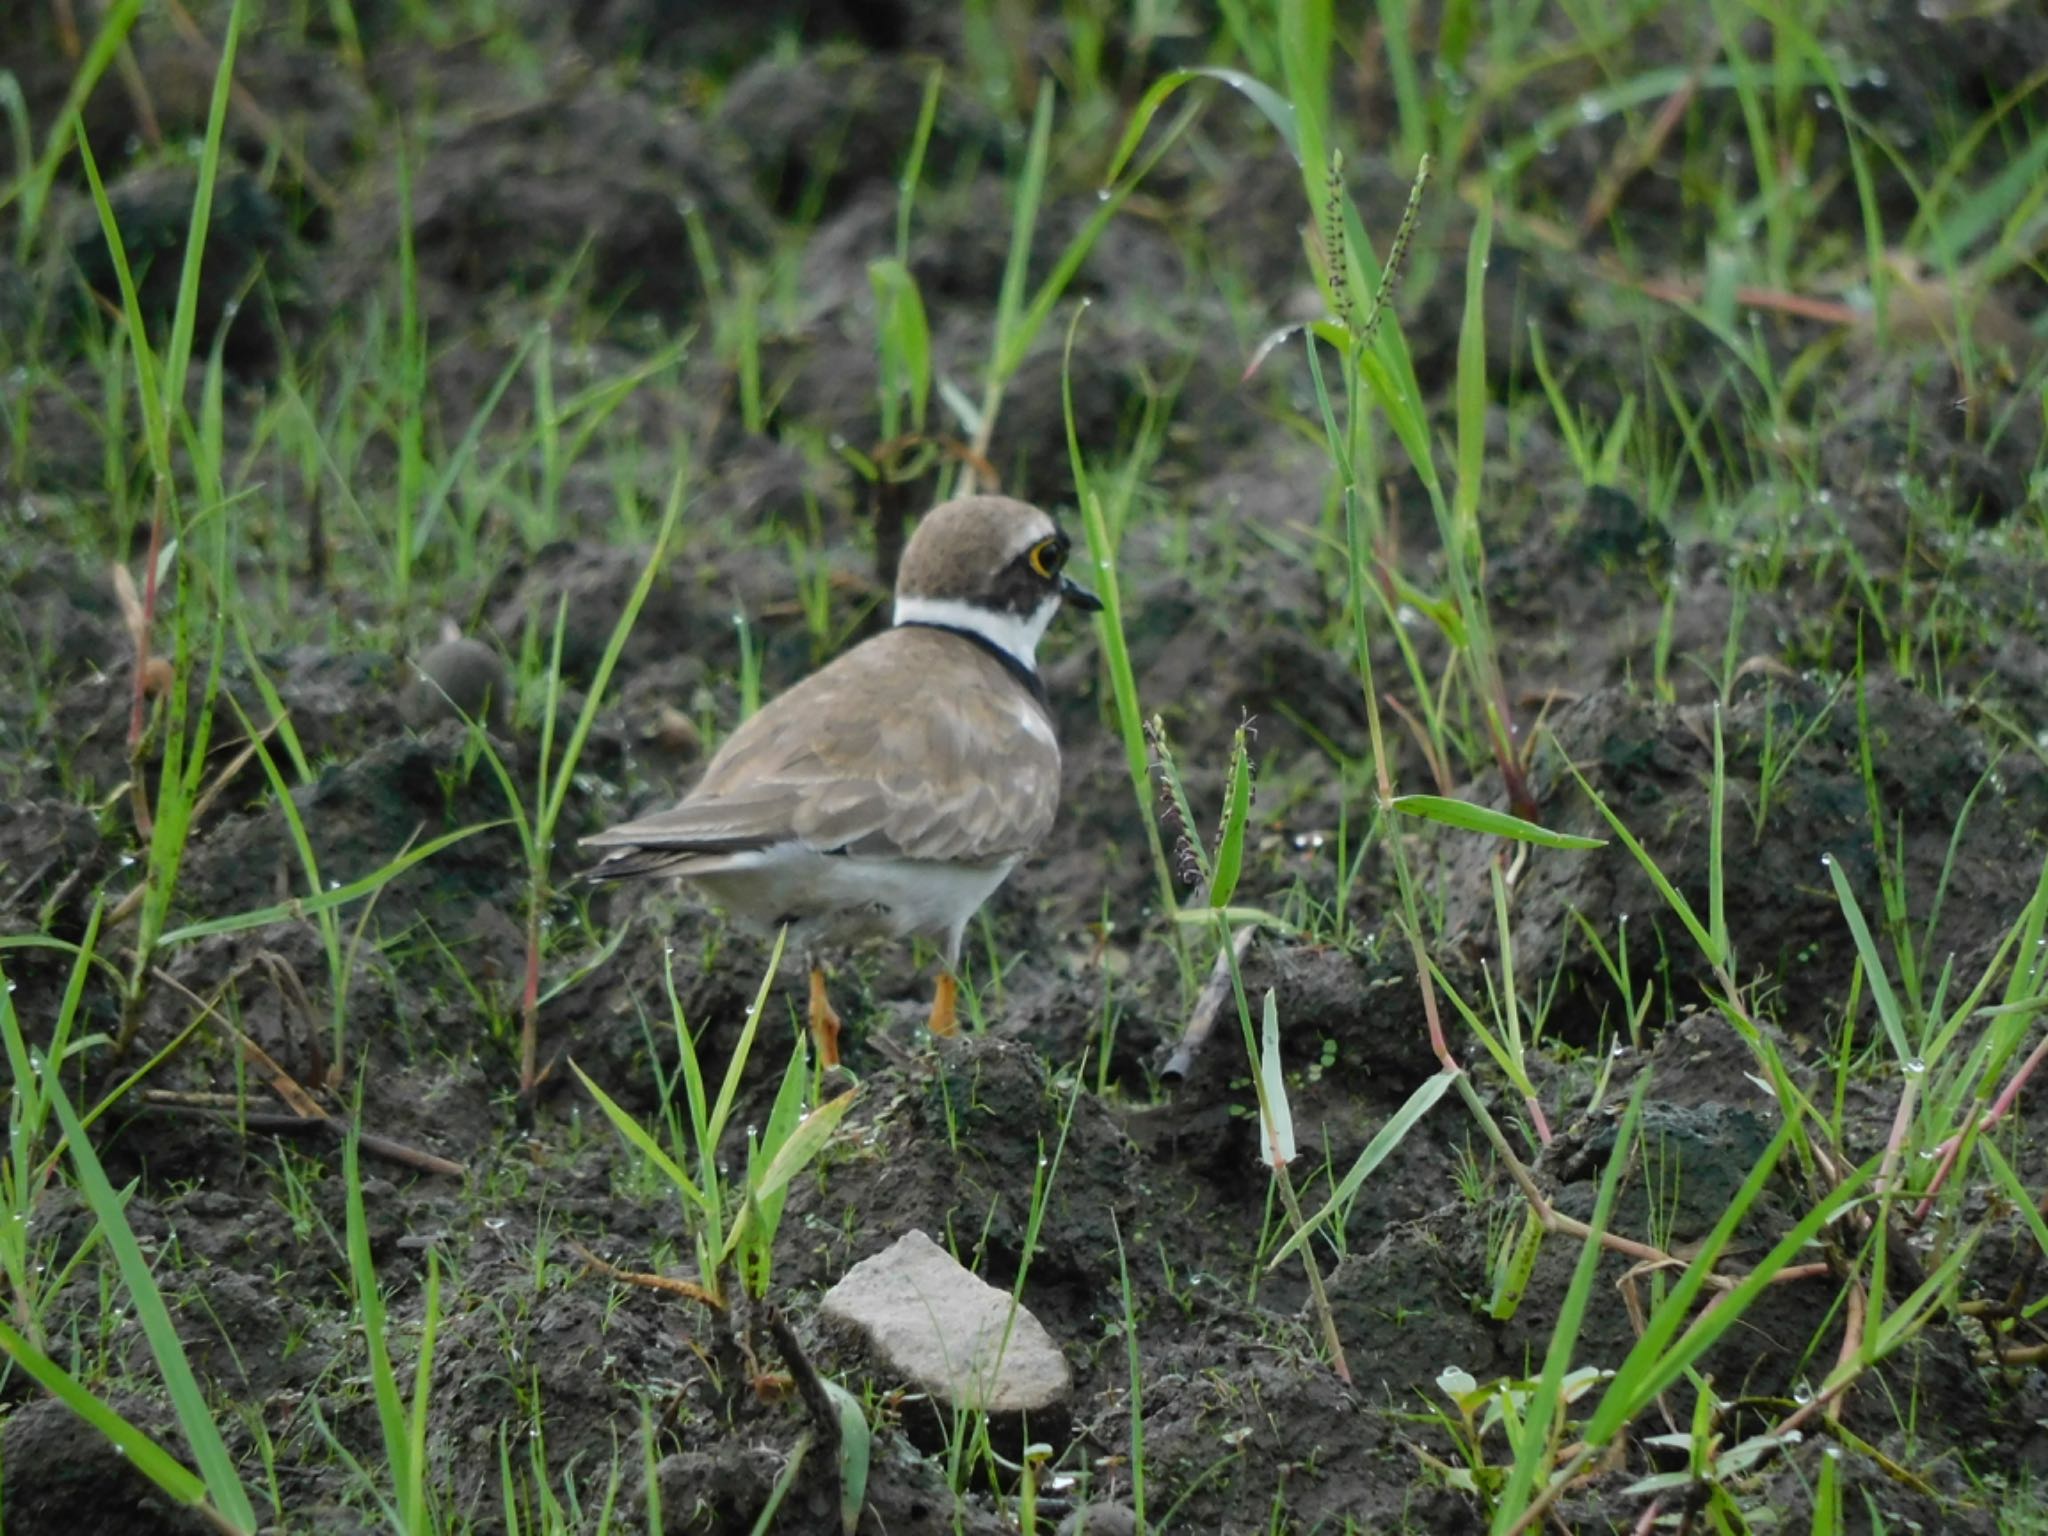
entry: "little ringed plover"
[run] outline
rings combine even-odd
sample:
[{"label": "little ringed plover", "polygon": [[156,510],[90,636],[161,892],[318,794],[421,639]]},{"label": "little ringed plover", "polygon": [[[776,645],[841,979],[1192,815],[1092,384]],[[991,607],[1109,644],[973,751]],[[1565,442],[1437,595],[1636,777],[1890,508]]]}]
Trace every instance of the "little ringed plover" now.
[{"label": "little ringed plover", "polygon": [[983,495],[947,501],[926,515],[904,550],[897,577],[892,628],[858,645],[761,708],[722,745],[694,790],[674,808],[608,829],[583,841],[609,853],[590,873],[596,878],[671,875],[689,880],[742,925],[766,933],[785,925],[810,963],[809,1022],[823,1065],[837,1063],[839,1019],[830,1004],[817,952],[874,938],[926,937],[939,945],[944,960],[928,1025],[935,1035],[956,1034],[956,969],[965,925],[1052,826],[1059,798],[1060,756],[1035,649],[1063,602],[1094,612],[1102,603],[1065,573],[1070,541],[1045,512],[1015,499]]}]

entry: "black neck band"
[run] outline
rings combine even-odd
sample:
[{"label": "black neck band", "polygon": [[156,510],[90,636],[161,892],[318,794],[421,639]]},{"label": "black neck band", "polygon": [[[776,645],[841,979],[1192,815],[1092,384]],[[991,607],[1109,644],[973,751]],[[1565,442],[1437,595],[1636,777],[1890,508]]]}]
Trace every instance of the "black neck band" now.
[{"label": "black neck band", "polygon": [[971,628],[920,620],[908,620],[894,627],[901,628],[923,628],[957,636],[969,641],[997,660],[1012,677],[1025,686],[1043,710],[1050,714],[1049,698],[1043,681],[1037,671],[985,635]]}]

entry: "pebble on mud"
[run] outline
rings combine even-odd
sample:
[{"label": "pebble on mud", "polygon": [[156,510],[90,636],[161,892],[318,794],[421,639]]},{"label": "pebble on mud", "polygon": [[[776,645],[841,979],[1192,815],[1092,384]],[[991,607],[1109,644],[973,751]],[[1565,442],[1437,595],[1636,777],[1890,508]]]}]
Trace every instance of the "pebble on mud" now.
[{"label": "pebble on mud", "polygon": [[822,1317],[860,1334],[880,1366],[952,1407],[1004,1414],[1037,1412],[1061,1403],[1072,1387],[1068,1363],[1041,1324],[1019,1305],[1013,1314],[1011,1296],[976,1277],[922,1231],[912,1229],[886,1249],[854,1266],[822,1299]]},{"label": "pebble on mud", "polygon": [[496,651],[482,641],[464,637],[446,638],[419,655],[411,662],[412,677],[400,697],[400,714],[406,725],[418,731],[441,720],[465,717],[482,721],[491,730],[502,733],[508,728],[511,686],[506,667]]},{"label": "pebble on mud", "polygon": [[1117,1504],[1091,1503],[1073,1511],[1058,1527],[1057,1536],[1134,1536],[1138,1529],[1135,1514],[1128,1508]]}]

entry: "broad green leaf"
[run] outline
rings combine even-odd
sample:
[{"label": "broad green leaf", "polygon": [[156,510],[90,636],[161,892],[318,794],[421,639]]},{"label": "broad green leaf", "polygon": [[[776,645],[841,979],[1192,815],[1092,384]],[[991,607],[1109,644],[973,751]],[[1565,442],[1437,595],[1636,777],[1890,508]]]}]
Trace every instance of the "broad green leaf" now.
[{"label": "broad green leaf", "polygon": [[1466,830],[1559,849],[1595,849],[1605,846],[1605,840],[1553,831],[1508,813],[1448,797],[1425,794],[1396,796],[1392,803],[1394,809],[1405,814]]},{"label": "broad green leaf", "polygon": [[821,1384],[837,1410],[839,1421],[838,1467],[840,1475],[840,1523],[843,1536],[854,1536],[863,1511],[870,1466],[872,1433],[858,1398],[834,1380],[824,1379]]},{"label": "broad green leaf", "polygon": [[1239,727],[1233,746],[1224,817],[1210,885],[1210,905],[1214,910],[1227,907],[1241,877],[1251,798],[1252,772],[1245,730]]},{"label": "broad green leaf", "polygon": [[[851,1088],[816,1108],[773,1154],[758,1183],[749,1193],[755,1203],[782,1190],[820,1153],[858,1094]],[[718,1261],[723,1265],[759,1218],[757,1204],[744,1208],[726,1240]]]},{"label": "broad green leaf", "polygon": [[1280,1037],[1275,992],[1269,988],[1264,995],[1260,1061],[1262,1131],[1269,1164],[1278,1170],[1291,1162],[1298,1155],[1280,1051]]}]

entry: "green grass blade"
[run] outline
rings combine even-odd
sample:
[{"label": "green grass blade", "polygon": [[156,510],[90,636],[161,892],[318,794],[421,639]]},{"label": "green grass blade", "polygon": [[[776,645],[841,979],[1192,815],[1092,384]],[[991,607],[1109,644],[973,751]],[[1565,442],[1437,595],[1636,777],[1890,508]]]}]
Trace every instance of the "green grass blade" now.
[{"label": "green grass blade", "polygon": [[1504,1536],[1526,1507],[1540,1475],[1548,1477],[1552,1456],[1551,1439],[1563,1384],[1587,1309],[1602,1252],[1600,1237],[1607,1229],[1623,1173],[1633,1153],[1648,1077],[1639,1077],[1620,1122],[1591,1217],[1589,1231],[1551,1333],[1543,1370],[1529,1399],[1520,1434],[1514,1437],[1514,1464],[1497,1504],[1492,1528],[1496,1536]]},{"label": "green grass blade", "polygon": [[[143,9],[144,0],[119,0],[106,12],[92,42],[74,74],[61,110],[54,119],[42,155],[20,184],[21,209],[17,233],[17,260],[27,265],[57,171],[75,136],[83,152],[88,154],[79,114],[104,74],[120,52]],[[9,199],[0,196],[0,209],[6,206]]]},{"label": "green grass blade", "polygon": [[439,1260],[437,1251],[429,1247],[422,1325],[414,1376],[413,1392],[407,1436],[407,1480],[399,1490],[410,1533],[427,1533],[433,1529],[428,1517],[426,1470],[429,1463],[427,1430],[432,1370],[441,1309]]},{"label": "green grass blade", "polygon": [[1588,1444],[1604,1443],[1671,1384],[1747,1312],[1759,1293],[1856,1198],[1863,1184],[1876,1172],[1877,1158],[1856,1171],[1808,1212],[1753,1269],[1657,1358],[1651,1358],[1640,1340],[1610,1386],[1586,1431]]},{"label": "green grass blade", "polygon": [[414,1480],[410,1437],[389,1348],[388,1316],[370,1245],[359,1158],[358,1136],[351,1134],[344,1147],[345,1238],[352,1290],[368,1354],[373,1397],[392,1486],[402,1498]]},{"label": "green grass blade", "polygon": [[[4,1322],[0,1322],[0,1350],[110,1443],[153,1484],[178,1505],[193,1506],[204,1502],[208,1491],[205,1483],[149,1436]],[[253,1522],[242,1529],[254,1530]]]},{"label": "green grass blade", "polygon": [[254,1532],[259,1522],[189,1362],[167,1306],[126,1217],[124,1207],[53,1070],[46,1070],[44,1081],[49,1101],[65,1134],[66,1144],[78,1181],[113,1256],[170,1397],[181,1428],[213,1505],[235,1529]]},{"label": "green grass blade", "polygon": [[1313,1235],[1319,1227],[1349,1205],[1369,1177],[1452,1086],[1455,1074],[1440,1071],[1424,1081],[1373,1137],[1323,1207],[1305,1221],[1300,1231],[1293,1234],[1268,1262],[1267,1270],[1274,1271]]},{"label": "green grass blade", "polygon": [[120,229],[83,128],[78,129],[78,151],[121,294],[123,313],[152,468],[167,483],[171,472],[169,427],[164,415],[164,396],[159,383],[158,361],[149,343],[137,288]]},{"label": "green grass blade", "polygon": [[774,1155],[749,1193],[750,1197],[725,1240],[719,1259],[721,1266],[763,1218],[756,1204],[760,1199],[778,1194],[819,1155],[854,1101],[858,1091],[849,1089],[823,1104],[806,1117]]},{"label": "green grass blade", "polygon": [[1277,1170],[1292,1162],[1297,1153],[1292,1116],[1281,1055],[1276,996],[1271,988],[1264,993],[1259,1053],[1256,1059],[1261,1088],[1259,1099],[1266,1156],[1270,1166]]},{"label": "green grass blade", "polygon": [[787,926],[780,929],[739,1038],[731,1050],[717,1100],[705,1123],[704,1133],[708,1141],[707,1155],[715,1154],[716,1146],[723,1138],[744,1070],[766,1009],[771,989],[784,956],[788,933]]},{"label": "green grass blade", "polygon": [[991,369],[994,381],[1005,377],[1001,362],[1011,350],[1012,338],[1021,313],[1038,210],[1047,174],[1054,103],[1054,84],[1048,76],[1040,85],[1024,165],[1017,183],[1013,207],[1011,239],[998,295]]},{"label": "green grass blade", "polygon": [[1454,522],[1460,547],[1448,552],[1453,560],[1468,565],[1476,558],[1479,542],[1477,524],[1485,456],[1485,418],[1488,399],[1484,293],[1492,230],[1492,200],[1482,189],[1467,256],[1464,306],[1461,319],[1455,380],[1455,431],[1456,483],[1454,489]]},{"label": "green grass blade", "polygon": [[232,0],[212,90],[193,203],[183,253],[171,331],[165,355],[162,382],[165,389],[164,413],[166,420],[179,413],[194,340],[200,282],[213,201],[220,168],[221,149],[242,17],[242,0]]},{"label": "green grass blade", "polygon": [[1851,931],[1870,991],[1884,1029],[1902,1068],[1916,1059],[1906,1035],[1902,1010],[1888,979],[1873,937],[1839,860],[1829,855],[1825,860],[1844,918]]},{"label": "green grass blade", "polygon": [[1709,929],[1702,924],[1692,909],[1620,819],[1571,763],[1567,762],[1567,769],[1641,867],[1707,958],[1716,966],[1725,963],[1716,951]]},{"label": "green grass blade", "polygon": [[650,554],[610,636],[545,799],[544,808],[536,818],[536,837],[544,845],[550,840],[573,778],[573,771],[603,703],[611,677],[637,619],[661,571],[683,508],[687,472],[679,468],[675,474]]},{"label": "green grass blade", "polygon": [[840,1526],[843,1536],[855,1536],[864,1507],[871,1460],[872,1432],[858,1398],[835,1380],[823,1379],[820,1383],[837,1411],[839,1428],[837,1460],[840,1479]]},{"label": "green grass blade", "polygon": [[1409,794],[1395,797],[1391,803],[1394,809],[1404,814],[1465,830],[1558,849],[1590,850],[1605,847],[1605,840],[1553,831],[1514,815],[1452,798],[1429,794]]},{"label": "green grass blade", "polygon": [[161,948],[203,937],[252,929],[283,921],[297,921],[374,894],[402,874],[446,848],[469,837],[508,824],[503,820],[462,828],[405,851],[377,871],[349,883],[315,895],[221,918],[206,920],[163,933],[156,943]]},{"label": "green grass blade", "polygon": [[573,1060],[569,1066],[614,1127],[628,1143],[662,1173],[678,1191],[697,1207],[708,1212],[710,1207],[704,1194],[686,1172],[640,1125],[637,1120],[614,1101]]},{"label": "green grass blade", "polygon": [[1173,71],[1154,82],[1137,103],[1101,182],[1106,187],[1114,185],[1138,148],[1150,126],[1169,97],[1190,83],[1206,80],[1221,83],[1245,97],[1273,127],[1299,163],[1301,153],[1296,108],[1282,94],[1260,80],[1236,70],[1217,67],[1195,67]]},{"label": "green grass blade", "polygon": [[1644,1391],[1643,1380],[1663,1361],[1668,1344],[1675,1338],[1742,1219],[1751,1211],[1794,1136],[1788,1121],[1767,1146],[1682,1275],[1653,1312],[1641,1335],[1618,1369],[1587,1430],[1594,1443],[1617,1433],[1654,1394]]},{"label": "green grass blade", "polygon": [[1212,908],[1227,908],[1240,880],[1251,800],[1252,775],[1246,733],[1241,726],[1236,733],[1231,756],[1225,804],[1225,815],[1211,877],[1209,901]]}]

